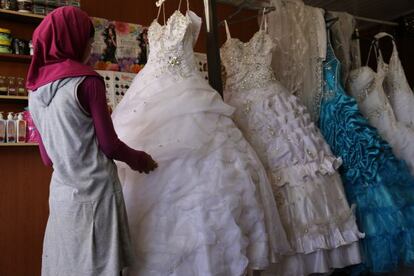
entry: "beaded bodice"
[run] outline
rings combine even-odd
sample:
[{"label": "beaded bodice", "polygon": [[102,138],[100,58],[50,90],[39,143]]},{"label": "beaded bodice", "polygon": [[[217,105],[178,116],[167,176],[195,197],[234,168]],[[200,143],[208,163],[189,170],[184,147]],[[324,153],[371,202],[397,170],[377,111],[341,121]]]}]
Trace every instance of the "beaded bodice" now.
[{"label": "beaded bodice", "polygon": [[274,47],[274,43],[268,34],[263,30],[259,30],[251,39],[248,43],[244,43],[238,39],[229,37],[225,44],[222,46],[221,53],[221,57],[226,70],[227,77],[226,82],[226,89],[235,90],[245,90],[255,88],[263,87],[269,84],[269,82],[275,80],[274,74],[271,68],[272,55],[272,51]]},{"label": "beaded bodice", "polygon": [[157,20],[152,23],[148,30],[148,36],[150,52],[147,65],[157,70],[156,77],[160,77],[164,74],[171,74],[175,77],[185,78],[197,72],[193,50],[193,46],[197,40],[200,31],[201,23],[201,19],[193,12],[189,10],[184,14],[177,10],[170,17],[164,25],[159,24]]},{"label": "beaded bodice", "polygon": [[328,101],[330,100],[339,94],[344,93],[343,89],[340,84],[341,69],[341,65],[335,55],[330,41],[329,32],[328,35],[328,40],[327,55],[326,60],[323,65],[324,84],[322,99],[318,100],[317,104],[318,106],[318,110],[320,110],[319,106],[322,101]]},{"label": "beaded bodice", "polygon": [[382,87],[383,81],[385,76],[385,72],[382,64],[379,64],[377,74],[370,67],[362,67],[351,72],[349,82],[349,92],[357,101],[361,111],[374,127],[381,126],[391,130],[397,122],[388,98],[387,97]]}]

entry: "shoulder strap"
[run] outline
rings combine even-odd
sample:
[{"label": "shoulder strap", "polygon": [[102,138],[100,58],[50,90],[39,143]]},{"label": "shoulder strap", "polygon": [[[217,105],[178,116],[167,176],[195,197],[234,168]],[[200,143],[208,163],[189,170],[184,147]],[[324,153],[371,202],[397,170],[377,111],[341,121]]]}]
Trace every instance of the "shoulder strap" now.
[{"label": "shoulder strap", "polygon": [[160,0],[156,1],[156,6],[159,7],[156,20],[158,21],[160,14],[162,8],[163,11],[163,23],[164,25],[166,21],[165,10],[165,4],[164,4],[166,0]]},{"label": "shoulder strap", "polygon": [[[180,0],[179,3],[178,10],[182,9],[181,8],[182,0]],[[189,0],[187,0],[187,12],[189,9]]]},{"label": "shoulder strap", "polygon": [[379,52],[379,55],[381,58],[383,62],[383,58],[381,49],[379,44],[379,40],[380,40],[387,37],[391,38],[391,39],[393,46],[393,51],[392,55],[397,54],[398,54],[398,52],[396,44],[394,37],[390,34],[385,32],[381,32],[377,34],[374,37],[377,48]]},{"label": "shoulder strap", "polygon": [[368,66],[372,51],[374,50],[375,55],[377,60],[377,63],[379,63],[379,59],[381,58],[382,60],[382,56],[380,57],[378,51],[377,46],[376,40],[374,39],[373,39],[370,45],[370,48],[369,49],[367,58],[366,63],[365,65]]},{"label": "shoulder strap", "polygon": [[263,8],[261,22],[260,26],[260,30],[265,30],[263,31],[267,32],[267,23],[266,8]]},{"label": "shoulder strap", "polygon": [[227,40],[231,39],[231,35],[227,21],[228,20],[224,20],[224,23],[226,32]]}]

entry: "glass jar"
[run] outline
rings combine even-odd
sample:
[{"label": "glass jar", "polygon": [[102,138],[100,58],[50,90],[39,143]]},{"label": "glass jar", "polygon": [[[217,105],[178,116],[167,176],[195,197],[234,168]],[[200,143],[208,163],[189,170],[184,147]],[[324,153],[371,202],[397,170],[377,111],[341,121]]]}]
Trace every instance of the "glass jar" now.
[{"label": "glass jar", "polygon": [[14,77],[8,77],[8,95],[11,96],[17,96],[16,82],[16,78]]},{"label": "glass jar", "polygon": [[18,12],[27,13],[32,13],[33,4],[32,0],[17,0],[18,6]]},{"label": "glass jar", "polygon": [[0,95],[4,96],[8,94],[8,89],[7,78],[4,76],[0,76]]},{"label": "glass jar", "polygon": [[24,78],[22,77],[18,77],[16,78],[17,82],[17,86],[16,84],[17,90],[17,94],[20,96],[27,96],[27,91],[25,87],[25,85]]},{"label": "glass jar", "polygon": [[0,53],[3,54],[10,54],[12,53],[12,49],[8,46],[6,46],[0,45]]},{"label": "glass jar", "polygon": [[1,7],[2,9],[11,10],[17,10],[17,0],[1,0]]},{"label": "glass jar", "polygon": [[12,43],[11,31],[9,29],[1,28],[0,29],[0,45],[2,46],[6,46],[10,47]]}]

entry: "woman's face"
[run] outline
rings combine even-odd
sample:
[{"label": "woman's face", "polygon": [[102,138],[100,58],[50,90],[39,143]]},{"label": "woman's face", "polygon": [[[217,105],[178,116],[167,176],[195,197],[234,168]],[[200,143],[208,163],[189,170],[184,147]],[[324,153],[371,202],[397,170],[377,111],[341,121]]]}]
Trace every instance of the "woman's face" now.
[{"label": "woman's face", "polygon": [[82,61],[85,65],[88,61],[89,60],[92,48],[92,44],[94,43],[94,39],[92,36],[88,42],[88,43],[85,50]]}]

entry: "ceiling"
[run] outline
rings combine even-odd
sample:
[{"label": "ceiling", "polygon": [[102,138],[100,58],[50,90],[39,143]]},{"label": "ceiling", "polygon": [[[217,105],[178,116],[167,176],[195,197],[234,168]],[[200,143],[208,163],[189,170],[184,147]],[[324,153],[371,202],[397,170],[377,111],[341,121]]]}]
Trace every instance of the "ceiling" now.
[{"label": "ceiling", "polygon": [[[303,0],[307,4],[313,6],[323,8],[332,11],[344,11],[356,16],[372,18],[372,19],[385,20],[390,21],[409,14],[414,13],[414,0]],[[242,5],[245,7],[255,7],[268,6],[273,0],[216,0],[216,2],[229,4],[237,6]],[[280,0],[282,1],[303,1],[299,0]]]},{"label": "ceiling", "polygon": [[370,18],[389,21],[394,20],[400,17],[414,12],[414,0],[303,0],[306,4],[322,8],[333,11],[345,11],[353,15]]}]

